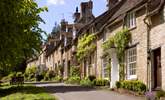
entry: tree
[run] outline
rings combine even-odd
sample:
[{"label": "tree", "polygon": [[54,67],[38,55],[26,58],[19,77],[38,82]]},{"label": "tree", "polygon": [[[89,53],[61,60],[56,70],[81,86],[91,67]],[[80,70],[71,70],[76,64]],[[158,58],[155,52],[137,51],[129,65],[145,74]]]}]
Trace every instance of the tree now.
[{"label": "tree", "polygon": [[33,1],[35,0],[1,0],[0,5],[0,51],[0,69],[6,67],[10,68],[17,65],[19,63],[23,61],[28,59],[38,52],[39,52],[41,48],[42,38],[41,33],[45,31],[41,31],[43,30],[39,28],[39,23],[44,22],[39,15],[42,12],[46,10],[47,12],[47,8],[46,7],[42,8],[39,8],[36,2]]}]

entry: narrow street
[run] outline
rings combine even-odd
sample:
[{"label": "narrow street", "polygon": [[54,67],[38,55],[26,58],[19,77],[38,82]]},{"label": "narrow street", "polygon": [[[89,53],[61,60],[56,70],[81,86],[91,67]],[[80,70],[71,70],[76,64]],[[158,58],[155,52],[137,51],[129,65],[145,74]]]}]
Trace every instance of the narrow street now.
[{"label": "narrow street", "polygon": [[103,90],[98,90],[90,88],[86,88],[78,86],[74,86],[66,85],[61,83],[59,84],[36,84],[36,86],[43,87],[45,87],[48,92],[54,95],[60,100],[144,100],[144,98],[140,97],[130,96],[132,95],[124,95],[109,91]]}]

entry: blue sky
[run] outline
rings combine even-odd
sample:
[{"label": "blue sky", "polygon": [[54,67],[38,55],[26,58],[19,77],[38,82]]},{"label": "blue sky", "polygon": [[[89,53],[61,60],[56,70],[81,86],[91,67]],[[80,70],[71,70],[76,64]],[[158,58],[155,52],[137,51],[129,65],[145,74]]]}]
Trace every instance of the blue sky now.
[{"label": "blue sky", "polygon": [[[39,6],[40,7],[47,6],[49,11],[47,12],[42,13],[41,16],[44,20],[47,23],[45,24],[40,24],[40,27],[45,31],[48,33],[50,33],[51,32],[55,22],[60,23],[61,19],[64,18],[69,22],[71,23],[73,22],[72,15],[74,13],[77,6],[79,7],[79,11],[80,9],[80,4],[81,2],[90,1],[88,0],[36,0]],[[97,16],[104,12],[107,8],[106,7],[106,0],[93,0],[94,4],[93,7],[94,5],[93,12],[96,17]]]}]

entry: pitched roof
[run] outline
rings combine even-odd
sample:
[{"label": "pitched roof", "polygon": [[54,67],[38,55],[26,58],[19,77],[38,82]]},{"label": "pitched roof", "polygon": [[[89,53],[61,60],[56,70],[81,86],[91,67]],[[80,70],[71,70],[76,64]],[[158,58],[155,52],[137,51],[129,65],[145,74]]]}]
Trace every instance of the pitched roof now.
[{"label": "pitched roof", "polygon": [[[146,4],[146,2],[147,4],[149,0],[126,0],[125,2],[115,14],[110,18],[106,24],[104,24],[100,30],[101,32],[105,27],[106,26],[110,24],[115,20],[119,20],[117,21],[123,20],[123,18],[124,18],[126,13],[137,7],[139,7]],[[149,11],[151,12],[157,8],[158,8],[157,10],[161,9],[159,8],[157,7],[162,6],[163,3],[164,5],[164,0],[150,0],[150,2],[148,6],[149,6]]]},{"label": "pitched roof", "polygon": [[78,30],[77,37],[82,33],[83,33],[84,30],[90,29],[93,25],[97,27],[99,27],[105,24],[107,20],[111,18],[113,14],[117,11],[124,2],[126,0],[121,0],[123,1],[118,2],[115,6],[101,14],[101,15],[97,17],[93,20],[85,25],[84,24],[84,28],[83,26],[79,31]]}]

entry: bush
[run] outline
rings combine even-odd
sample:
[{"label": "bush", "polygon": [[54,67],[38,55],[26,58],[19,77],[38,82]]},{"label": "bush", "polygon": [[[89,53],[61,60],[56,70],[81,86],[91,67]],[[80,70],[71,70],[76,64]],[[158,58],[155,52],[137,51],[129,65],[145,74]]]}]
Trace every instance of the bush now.
[{"label": "bush", "polygon": [[87,78],[88,79],[84,79],[80,81],[80,85],[83,86],[91,87],[94,86],[93,82],[91,81]]},{"label": "bush", "polygon": [[72,66],[70,70],[70,74],[71,78],[73,76],[80,76],[80,68],[75,66]]},{"label": "bush", "polygon": [[93,82],[95,86],[108,86],[109,85],[109,81],[105,79],[95,79]]},{"label": "bush", "polygon": [[121,82],[117,81],[116,83],[116,87],[119,88],[121,88]]},{"label": "bush", "polygon": [[79,84],[80,82],[80,77],[76,76],[72,77],[70,77],[66,82],[66,83],[71,84]]},{"label": "bush", "polygon": [[35,76],[37,71],[37,67],[35,66],[30,66],[32,67],[27,67],[25,71],[25,74],[24,75],[26,80],[29,81],[33,81],[35,77],[36,78],[36,76]]},{"label": "bush", "polygon": [[17,72],[16,75],[16,77],[23,77],[24,76],[22,72]]},{"label": "bush", "polygon": [[1,81],[5,82],[9,82],[11,79],[11,78],[16,76],[16,72],[13,72],[9,74],[9,75],[2,78]]},{"label": "bush", "polygon": [[46,75],[45,73],[44,79],[45,81],[49,81],[53,79],[55,76],[55,72],[51,70],[52,71],[47,71]]},{"label": "bush", "polygon": [[96,78],[97,77],[93,75],[89,75],[91,76],[88,76],[88,78],[90,81],[94,81]]},{"label": "bush", "polygon": [[54,77],[50,80],[56,82],[61,82],[62,81],[62,77],[58,76]]},{"label": "bush", "polygon": [[133,91],[138,92],[145,92],[146,90],[147,89],[145,84],[139,81],[119,81],[121,82],[116,82],[116,86],[117,88],[121,88]]},{"label": "bush", "polygon": [[165,91],[161,90],[162,91],[157,91],[156,93],[156,97],[160,99],[160,97],[165,97]]},{"label": "bush", "polygon": [[36,78],[37,81],[40,81],[44,79],[44,76],[42,75],[37,75]]}]

